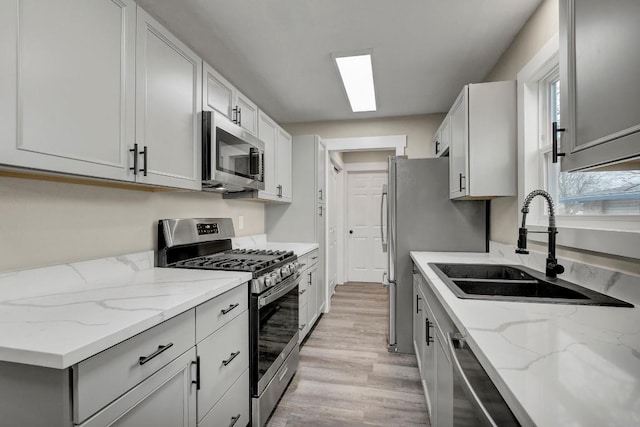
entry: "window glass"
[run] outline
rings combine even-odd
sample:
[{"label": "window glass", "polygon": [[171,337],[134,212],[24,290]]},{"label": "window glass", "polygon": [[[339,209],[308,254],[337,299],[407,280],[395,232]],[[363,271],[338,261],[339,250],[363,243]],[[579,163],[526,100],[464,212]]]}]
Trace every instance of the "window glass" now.
[{"label": "window glass", "polygon": [[[551,154],[546,148],[541,151],[547,178],[546,186],[553,198],[557,203],[557,215],[640,215],[640,169],[607,171],[567,172],[560,172],[559,164],[553,164],[551,160]],[[547,104],[549,109],[547,114],[551,121],[560,122],[560,84],[559,80],[547,81],[549,100]],[[550,134],[546,141],[551,141]]]}]

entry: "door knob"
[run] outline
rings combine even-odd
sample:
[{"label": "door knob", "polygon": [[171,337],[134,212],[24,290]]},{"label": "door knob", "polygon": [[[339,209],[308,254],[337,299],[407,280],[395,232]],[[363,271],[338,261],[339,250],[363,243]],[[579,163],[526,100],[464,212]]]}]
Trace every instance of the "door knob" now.
[{"label": "door knob", "polygon": [[349,234],[353,234],[353,230],[349,230]]}]

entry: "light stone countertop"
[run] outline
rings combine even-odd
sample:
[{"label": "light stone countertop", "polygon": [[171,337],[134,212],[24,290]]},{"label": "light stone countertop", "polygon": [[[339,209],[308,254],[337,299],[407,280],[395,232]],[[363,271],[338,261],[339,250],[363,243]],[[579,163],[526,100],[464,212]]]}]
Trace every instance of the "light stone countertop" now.
[{"label": "light stone countertop", "polygon": [[251,273],[167,268],[154,268],[154,253],[150,251],[136,254],[0,274],[0,360],[61,369],[68,367],[223,293],[251,279]]},{"label": "light stone countertop", "polygon": [[[471,348],[518,418],[525,425],[552,426],[625,426],[640,425],[640,308],[635,300],[626,299],[637,306],[632,308],[474,300],[457,298],[429,266],[428,262],[465,263],[517,264],[513,260],[490,254],[419,252],[411,252],[411,256],[421,272],[431,284],[438,298],[460,331],[466,336]],[[598,288],[578,281],[584,287]]]}]

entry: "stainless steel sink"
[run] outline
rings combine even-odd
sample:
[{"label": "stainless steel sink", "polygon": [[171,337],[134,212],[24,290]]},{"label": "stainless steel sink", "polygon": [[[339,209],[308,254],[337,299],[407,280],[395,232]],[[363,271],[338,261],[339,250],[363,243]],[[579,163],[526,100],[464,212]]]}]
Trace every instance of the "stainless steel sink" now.
[{"label": "stainless steel sink", "polygon": [[498,265],[490,264],[454,264],[428,263],[436,273],[457,297],[467,299],[475,299],[522,302],[536,302],[624,307],[632,307],[634,305],[561,279],[547,279],[544,274],[523,266]]}]

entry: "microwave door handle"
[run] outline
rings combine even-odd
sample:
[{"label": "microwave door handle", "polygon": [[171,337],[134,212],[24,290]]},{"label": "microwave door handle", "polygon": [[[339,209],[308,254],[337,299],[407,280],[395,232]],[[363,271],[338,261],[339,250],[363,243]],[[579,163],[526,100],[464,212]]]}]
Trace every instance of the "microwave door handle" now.
[{"label": "microwave door handle", "polygon": [[259,175],[260,163],[260,158],[259,151],[257,148],[251,147],[249,153],[249,157],[250,161],[249,168],[249,173],[251,176],[255,176]]},{"label": "microwave door handle", "polygon": [[212,163],[211,141],[212,113],[209,111],[204,111],[202,118],[202,136],[203,140],[202,149],[202,180],[207,181],[211,180],[212,172]]}]

